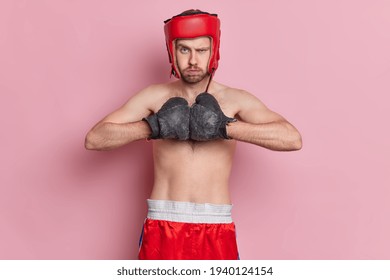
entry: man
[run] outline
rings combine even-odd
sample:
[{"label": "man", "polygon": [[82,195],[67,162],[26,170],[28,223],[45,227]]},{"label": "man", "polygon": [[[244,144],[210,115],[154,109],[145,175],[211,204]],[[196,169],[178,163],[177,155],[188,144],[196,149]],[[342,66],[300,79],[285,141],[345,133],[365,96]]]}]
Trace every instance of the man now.
[{"label": "man", "polygon": [[140,91],[119,109],[110,114],[94,126],[87,135],[85,145],[87,149],[98,150],[110,150],[141,139],[153,139],[154,171],[154,183],[148,204],[148,214],[144,224],[140,245],[139,259],[238,259],[238,254],[234,224],[231,218],[231,203],[228,182],[237,140],[254,144],[271,150],[284,151],[300,150],[302,144],[299,132],[282,116],[270,110],[259,100],[248,92],[228,87],[211,79],[218,66],[219,54],[220,24],[217,15],[195,10],[190,10],[165,21],[166,42],[172,68],[172,74],[177,77],[177,81],[165,84],[152,85]]}]

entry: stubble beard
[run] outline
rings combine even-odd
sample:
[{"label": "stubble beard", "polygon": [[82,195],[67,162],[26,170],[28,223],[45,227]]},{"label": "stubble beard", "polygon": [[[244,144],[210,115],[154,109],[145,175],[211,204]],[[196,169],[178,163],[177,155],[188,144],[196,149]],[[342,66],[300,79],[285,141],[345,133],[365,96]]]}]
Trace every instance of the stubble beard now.
[{"label": "stubble beard", "polygon": [[179,69],[179,72],[182,80],[186,83],[191,84],[195,84],[200,82],[205,79],[208,75],[209,74],[201,69],[197,68],[194,68],[199,71],[199,73],[193,74],[189,73],[190,70],[195,69],[193,68],[187,68],[183,70]]}]

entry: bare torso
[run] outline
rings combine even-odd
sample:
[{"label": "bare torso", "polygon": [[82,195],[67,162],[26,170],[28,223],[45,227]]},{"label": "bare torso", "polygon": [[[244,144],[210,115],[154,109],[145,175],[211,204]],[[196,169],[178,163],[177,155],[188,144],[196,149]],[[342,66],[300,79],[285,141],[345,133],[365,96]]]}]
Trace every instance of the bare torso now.
[{"label": "bare torso", "polygon": [[[230,204],[229,184],[229,180],[236,143],[235,140],[222,140],[217,140],[204,142],[169,140],[153,140],[154,171],[154,184],[150,199],[156,199],[182,201],[187,201],[199,203]],[[217,99],[226,116],[234,116],[236,112],[233,104],[229,104],[227,96],[227,92],[228,88],[217,83],[214,87],[215,92],[210,91]],[[151,110],[155,113],[167,99],[174,96],[180,96],[186,98],[191,106],[194,102],[194,98],[184,96],[180,92],[175,90],[174,84],[169,84],[159,92],[161,101],[157,103]]]},{"label": "bare torso", "polygon": [[235,148],[235,141],[228,141],[220,140],[197,143],[190,141],[159,140],[154,142],[153,146],[154,158],[154,169],[155,179],[151,199],[158,199],[182,201],[188,201],[202,203],[229,204],[230,198],[228,184],[232,161]]}]

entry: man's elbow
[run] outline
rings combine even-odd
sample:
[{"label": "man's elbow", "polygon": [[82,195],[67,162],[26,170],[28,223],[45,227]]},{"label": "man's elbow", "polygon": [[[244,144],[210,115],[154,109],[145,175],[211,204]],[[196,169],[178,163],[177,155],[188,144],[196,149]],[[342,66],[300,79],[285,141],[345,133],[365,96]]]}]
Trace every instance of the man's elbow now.
[{"label": "man's elbow", "polygon": [[294,144],[292,148],[292,151],[297,151],[302,149],[302,140],[301,140],[294,142]]},{"label": "man's elbow", "polygon": [[300,132],[291,124],[287,122],[285,122],[286,127],[285,142],[286,151],[297,151],[302,149],[302,138]]},{"label": "man's elbow", "polygon": [[85,149],[90,150],[101,150],[101,149],[98,144],[96,140],[96,135],[95,137],[93,131],[91,131],[86,135],[84,145]]},{"label": "man's elbow", "polygon": [[298,131],[291,141],[290,144],[291,151],[297,151],[302,149],[302,138]]},{"label": "man's elbow", "polygon": [[86,138],[85,141],[84,145],[85,149],[90,150],[96,150],[96,149],[92,143]]}]

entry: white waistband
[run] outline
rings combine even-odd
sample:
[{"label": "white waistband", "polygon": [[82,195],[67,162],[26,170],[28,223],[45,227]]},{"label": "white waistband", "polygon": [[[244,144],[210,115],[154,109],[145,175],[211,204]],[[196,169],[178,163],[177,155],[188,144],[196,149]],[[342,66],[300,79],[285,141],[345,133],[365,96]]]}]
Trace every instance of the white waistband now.
[{"label": "white waistband", "polygon": [[206,204],[187,202],[164,200],[155,200],[147,199],[148,209],[148,218],[156,220],[163,220],[176,222],[197,223],[232,223],[231,210],[233,205],[225,204],[214,204],[204,203]]}]

